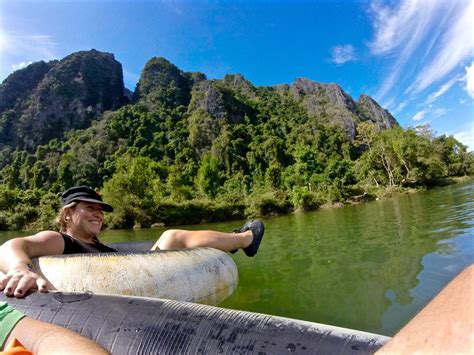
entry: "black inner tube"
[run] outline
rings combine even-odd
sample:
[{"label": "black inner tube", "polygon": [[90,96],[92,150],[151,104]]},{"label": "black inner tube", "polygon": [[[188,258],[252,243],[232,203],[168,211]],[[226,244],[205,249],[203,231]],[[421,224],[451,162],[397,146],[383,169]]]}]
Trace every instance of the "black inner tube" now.
[{"label": "black inner tube", "polygon": [[86,293],[71,294],[52,292],[47,294],[33,293],[23,299],[9,298],[1,294],[0,299],[33,318],[63,326],[73,330],[95,341],[114,354],[213,354],[217,353],[236,354],[277,354],[293,352],[300,354],[372,354],[388,340],[388,337],[267,315],[226,309],[190,303],[148,298],[101,295]]}]

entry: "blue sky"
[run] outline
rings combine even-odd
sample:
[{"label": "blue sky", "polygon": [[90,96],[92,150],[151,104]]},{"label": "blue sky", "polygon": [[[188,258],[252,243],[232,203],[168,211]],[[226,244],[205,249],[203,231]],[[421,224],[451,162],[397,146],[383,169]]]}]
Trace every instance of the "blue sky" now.
[{"label": "blue sky", "polygon": [[370,0],[358,1],[342,0],[206,1],[202,0],[172,1],[69,0],[51,1],[0,0],[0,81],[4,80],[10,73],[34,61],[60,59],[74,51],[94,49],[113,53],[123,66],[125,85],[132,91],[147,60],[155,56],[165,57],[184,71],[202,71],[210,78],[220,78],[229,73],[240,73],[256,85],[272,85],[292,82],[299,77],[306,77],[319,82],[336,82],[356,100],[363,93],[370,95],[391,112],[403,127],[429,124],[436,134],[452,134],[474,151],[474,0],[404,0],[396,1]]}]

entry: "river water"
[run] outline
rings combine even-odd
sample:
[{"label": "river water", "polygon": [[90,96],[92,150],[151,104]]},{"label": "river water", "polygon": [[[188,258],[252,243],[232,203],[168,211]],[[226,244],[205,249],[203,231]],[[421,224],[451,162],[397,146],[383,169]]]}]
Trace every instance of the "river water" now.
[{"label": "river water", "polygon": [[[247,258],[241,251],[233,256],[239,268],[239,285],[235,293],[220,305],[222,307],[270,314],[367,331],[391,336],[438,293],[454,276],[474,261],[474,181],[358,205],[263,219],[267,230],[259,252],[255,258]],[[154,240],[163,230],[157,229],[103,231],[101,239],[106,242]],[[181,227],[189,229],[212,229],[229,232],[245,222],[228,222]],[[1,241],[26,232],[0,232]]]}]

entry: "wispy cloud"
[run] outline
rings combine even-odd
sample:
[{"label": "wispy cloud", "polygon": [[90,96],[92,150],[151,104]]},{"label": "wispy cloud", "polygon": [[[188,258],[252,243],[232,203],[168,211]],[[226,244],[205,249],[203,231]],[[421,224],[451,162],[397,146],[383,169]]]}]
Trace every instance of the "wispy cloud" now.
[{"label": "wispy cloud", "polygon": [[405,70],[403,66],[411,59],[432,25],[432,20],[436,18],[439,11],[439,2],[431,1],[407,0],[403,0],[398,7],[394,8],[381,5],[378,1],[374,1],[370,7],[373,20],[373,25],[375,32],[374,40],[368,45],[373,55],[394,55],[396,59],[376,95],[379,100],[389,93],[395,84],[399,82],[399,78]]},{"label": "wispy cloud", "polygon": [[[397,8],[392,8],[383,5],[378,1],[373,1],[370,7],[370,10],[373,16],[373,25],[375,32],[375,38],[369,45],[373,54],[378,55],[388,54],[400,47],[404,47],[408,41],[414,38],[413,34],[420,34],[420,30],[424,25],[424,21],[420,21],[420,14],[424,11],[419,1],[413,0],[406,0],[401,2]],[[427,11],[433,8],[432,3],[428,2]],[[418,37],[416,41],[421,40]]]},{"label": "wispy cloud", "polygon": [[448,112],[445,108],[433,108],[432,105],[431,105],[416,113],[412,118],[412,120],[417,121],[424,119],[428,114],[430,119],[437,118],[443,116]]},{"label": "wispy cloud", "polygon": [[474,16],[474,1],[466,1],[452,2],[459,4],[455,9],[452,19],[451,26],[449,26],[441,41],[441,46],[431,62],[418,76],[415,81],[407,90],[417,93],[425,89],[433,83],[441,79],[461,64],[465,60],[474,55],[474,44],[473,27],[472,23]]},{"label": "wispy cloud", "polygon": [[180,16],[184,14],[184,10],[179,6],[180,4],[179,2],[172,0],[161,0],[160,2],[165,5],[172,11],[177,15],[179,15]]},{"label": "wispy cloud", "polygon": [[395,97],[392,97],[388,99],[384,99],[383,101],[380,101],[380,105],[384,108],[388,110],[392,110],[395,104],[396,104],[395,99]]},{"label": "wispy cloud", "polygon": [[459,79],[460,78],[455,77],[444,84],[435,92],[429,95],[426,101],[425,100],[425,104],[430,104],[434,102],[437,98],[441,96],[449,90]]},{"label": "wispy cloud", "polygon": [[21,33],[18,31],[9,31],[0,27],[0,81],[7,77],[11,72],[22,68],[32,62],[43,60],[47,61],[57,58],[56,52],[57,44],[51,36],[43,34]]},{"label": "wispy cloud", "polygon": [[409,101],[404,101],[402,102],[396,107],[395,112],[400,112],[402,110],[407,106],[408,102]]},{"label": "wispy cloud", "polygon": [[[430,0],[402,0],[394,6],[392,1],[387,6],[378,0],[373,0],[370,7],[374,36],[369,45],[372,54],[390,61],[389,68],[375,96],[379,100],[391,100],[385,97],[395,95],[394,89],[396,84],[400,89],[406,88],[405,93],[410,95],[409,99],[432,85],[454,71],[461,68],[462,64],[474,54],[474,37],[472,33],[472,18],[474,18],[474,0],[454,0],[450,1]],[[428,105],[448,90],[457,81],[452,79],[427,98]]]},{"label": "wispy cloud", "polygon": [[3,54],[18,58],[24,58],[27,60],[31,59],[38,60],[46,60],[53,59],[55,55],[56,44],[51,36],[42,34],[32,34],[10,33],[4,31],[0,29],[0,35]]},{"label": "wispy cloud", "polygon": [[17,64],[12,64],[12,66],[11,66],[13,70],[16,70],[21,69],[27,66],[32,63],[31,61],[27,63],[28,62],[23,61]]},{"label": "wispy cloud", "polygon": [[434,118],[440,117],[446,115],[447,111],[445,108],[438,108],[431,111],[431,116]]},{"label": "wispy cloud", "polygon": [[455,138],[464,144],[468,146],[468,151],[474,151],[474,122],[471,121],[466,127],[462,128],[462,130],[455,133],[453,135]]},{"label": "wispy cloud", "polygon": [[[402,60],[399,60],[399,61],[398,65],[393,66],[391,70],[387,75],[381,86],[375,95],[375,98],[379,101],[383,100],[385,97],[390,91],[398,80],[398,78],[400,74],[400,70],[402,66]],[[395,100],[394,96],[391,98],[384,101],[389,101],[394,102]],[[388,106],[384,106],[382,107],[386,107]]]},{"label": "wispy cloud", "polygon": [[347,62],[352,61],[356,59],[356,55],[355,50],[353,46],[349,44],[344,44],[346,45],[340,45],[336,46],[331,49],[331,62],[335,63],[336,64],[343,64]]},{"label": "wispy cloud", "polygon": [[471,98],[474,98],[474,61],[472,61],[470,66],[466,67],[465,69],[466,73],[463,79],[461,80],[465,81],[465,90]]},{"label": "wispy cloud", "polygon": [[425,109],[423,110],[422,110],[416,113],[412,118],[412,120],[416,121],[420,121],[420,120],[424,119],[425,115],[429,112],[427,111],[429,110]]}]

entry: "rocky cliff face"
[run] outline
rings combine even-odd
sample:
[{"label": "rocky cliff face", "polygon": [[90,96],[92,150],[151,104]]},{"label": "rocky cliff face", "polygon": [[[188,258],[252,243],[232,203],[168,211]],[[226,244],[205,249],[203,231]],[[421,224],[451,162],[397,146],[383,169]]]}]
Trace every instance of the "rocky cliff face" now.
[{"label": "rocky cliff face", "polygon": [[380,106],[375,100],[368,96],[363,94],[359,98],[357,102],[357,111],[359,118],[363,121],[370,121],[374,123],[381,129],[385,129],[394,127],[398,125],[396,119],[385,109]]},{"label": "rocky cliff face", "polygon": [[32,92],[39,84],[44,77],[56,62],[45,63],[43,60],[32,64],[24,69],[16,71],[6,78],[0,87],[0,112],[10,109],[14,107],[32,93]]},{"label": "rocky cliff face", "polygon": [[226,125],[242,123],[246,117],[254,117],[255,113],[252,108],[247,105],[244,99],[252,99],[256,98],[256,88],[241,75],[226,75],[223,80],[204,80],[197,83],[193,86],[191,102],[190,102],[187,113],[188,117],[189,141],[196,151],[201,152],[209,148],[224,130]]},{"label": "rocky cliff face", "polygon": [[289,88],[290,92],[298,103],[304,107],[310,115],[317,116],[323,122],[336,125],[342,127],[350,139],[354,139],[356,132],[356,126],[358,122],[358,118],[355,114],[355,110],[356,106],[354,100],[336,84],[327,84],[319,83],[303,78],[298,78]]},{"label": "rocky cliff face", "polygon": [[366,95],[361,95],[356,103],[351,96],[342,90],[338,84],[331,83],[329,84],[319,83],[303,78],[298,78],[293,84],[289,86],[285,84],[274,87],[278,92],[289,92],[299,104],[305,108],[309,114],[316,117],[325,123],[332,124],[342,127],[349,139],[352,140],[356,137],[356,130],[358,123],[369,120],[374,123],[381,129],[388,129],[398,125],[397,121],[394,118],[388,111],[384,109],[373,99]]},{"label": "rocky cliff face", "polygon": [[256,89],[251,82],[246,79],[240,74],[229,74],[224,77],[223,82],[226,87],[236,93],[253,99],[257,98]]},{"label": "rocky cliff face", "polygon": [[252,109],[238,97],[243,95],[251,98],[255,97],[255,88],[240,75],[236,80],[233,75],[227,75],[223,81],[219,80],[203,81],[195,85],[192,92],[192,99],[188,109],[188,114],[197,110],[201,110],[208,115],[214,118],[218,121],[224,120],[230,123],[241,123],[246,115],[252,115]]},{"label": "rocky cliff face", "polygon": [[90,126],[92,120],[99,119],[104,111],[118,109],[124,102],[124,92],[122,68],[120,63],[116,61],[112,54],[92,50],[72,54],[59,61],[35,63],[10,75],[0,86],[0,143],[32,151],[37,145],[46,143],[53,138],[61,138],[65,132],[72,129],[85,128]]},{"label": "rocky cliff face", "polygon": [[[309,97],[313,97],[319,99],[321,105],[331,103],[339,107],[343,107],[350,111],[354,111],[355,107],[355,103],[351,97],[341,89],[339,85],[334,83],[326,84],[315,82],[305,78],[299,78],[290,86],[290,90],[296,99],[303,99]],[[317,112],[321,109],[317,105],[313,106],[308,106],[308,110],[312,112]]]},{"label": "rocky cliff face", "polygon": [[225,101],[223,92],[217,87],[216,82],[210,81],[202,81],[196,85],[193,89],[191,102],[189,106],[189,112],[200,110],[204,111],[207,114],[217,120],[220,120],[225,118],[227,114],[225,106]]}]

